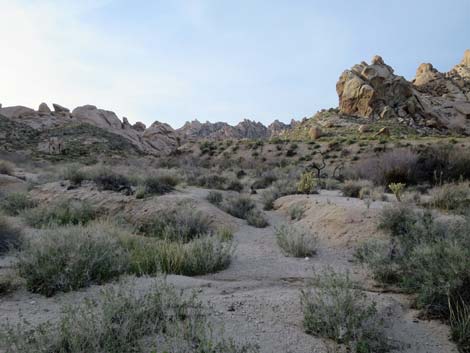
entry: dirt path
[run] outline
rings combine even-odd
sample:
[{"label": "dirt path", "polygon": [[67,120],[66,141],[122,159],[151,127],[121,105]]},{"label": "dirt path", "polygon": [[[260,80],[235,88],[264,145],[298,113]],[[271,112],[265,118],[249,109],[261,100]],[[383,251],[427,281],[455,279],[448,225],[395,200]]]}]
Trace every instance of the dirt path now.
[{"label": "dirt path", "polygon": [[[303,333],[299,293],[312,273],[328,266],[337,271],[349,271],[355,279],[364,281],[367,274],[363,268],[351,262],[353,252],[351,247],[333,246],[329,237],[321,238],[319,254],[309,259],[298,259],[285,257],[276,244],[274,228],[288,221],[281,210],[266,212],[271,226],[263,229],[248,226],[245,221],[226,216],[239,227],[234,236],[237,246],[231,266],[222,272],[196,278],[180,276],[168,276],[168,281],[178,287],[197,289],[200,298],[210,304],[214,311],[213,321],[217,327],[223,325],[226,333],[240,341],[248,341],[260,344],[262,353],[294,353],[328,352],[324,340]],[[400,295],[371,292],[367,294],[377,302],[379,310],[385,319],[387,336],[398,346],[396,352],[419,353],[445,353],[458,352],[449,341],[447,327],[436,322],[421,321],[416,319],[416,312],[410,310],[407,298]],[[17,323],[20,314],[32,322],[39,322],[58,317],[62,304],[79,303],[83,298],[97,295],[102,287],[94,286],[83,291],[61,294],[48,298],[21,290],[12,296],[0,299],[0,321],[7,320]],[[356,201],[328,194],[308,197],[299,196],[288,201],[305,202],[309,208],[307,217],[336,205],[357,210],[361,206]],[[204,202],[207,190],[189,188],[185,191],[192,198]],[[138,287],[144,289],[154,281],[150,278],[139,278],[134,280]],[[313,226],[328,230],[327,225],[314,222]]]}]

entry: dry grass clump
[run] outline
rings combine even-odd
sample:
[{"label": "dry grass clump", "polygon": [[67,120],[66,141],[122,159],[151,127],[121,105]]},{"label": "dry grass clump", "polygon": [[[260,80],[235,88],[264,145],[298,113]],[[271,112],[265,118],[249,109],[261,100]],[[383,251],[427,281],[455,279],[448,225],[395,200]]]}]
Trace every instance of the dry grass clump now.
[{"label": "dry grass clump", "polygon": [[297,188],[297,183],[295,179],[291,178],[287,178],[285,179],[281,179],[274,182],[272,186],[262,192],[261,199],[265,210],[269,210],[273,209],[275,201],[279,198],[283,196],[296,194],[298,193]]},{"label": "dry grass clump", "polygon": [[304,206],[298,204],[290,206],[288,212],[289,212],[289,216],[291,220],[301,220],[304,216],[306,211]]},{"label": "dry grass clump", "polygon": [[436,187],[430,190],[431,200],[430,198],[429,204],[430,206],[449,211],[464,213],[470,208],[470,184],[467,182],[460,182],[462,183],[450,184],[444,184],[441,186]]},{"label": "dry grass clump", "polygon": [[199,237],[207,235],[211,233],[210,221],[208,217],[201,212],[194,209],[186,205],[182,205],[178,207],[161,210],[151,217],[140,223],[138,227],[138,232],[146,236],[173,241],[187,242]]},{"label": "dry grass clump", "polygon": [[102,213],[87,202],[72,200],[64,200],[51,205],[29,209],[22,212],[22,215],[28,225],[37,228],[52,226],[75,225],[81,224],[84,225],[97,218]]},{"label": "dry grass clump", "polygon": [[19,215],[23,211],[32,208],[36,207],[38,203],[29,196],[29,194],[22,192],[13,192],[6,195],[0,202],[0,208],[7,214],[11,216],[15,216]]},{"label": "dry grass clump", "polygon": [[341,190],[343,194],[343,196],[347,197],[358,198],[361,196],[361,190],[367,189],[370,190],[373,186],[371,182],[367,180],[346,180],[343,184],[341,188]]},{"label": "dry grass clump", "polygon": [[15,249],[19,247],[22,241],[22,233],[20,229],[12,225],[7,219],[7,218],[0,214],[0,255],[5,253],[12,249]]},{"label": "dry grass clump", "polygon": [[208,196],[206,198],[210,203],[217,206],[221,204],[223,200],[223,196],[222,193],[215,191],[210,191],[208,194]]},{"label": "dry grass clump", "polygon": [[308,233],[292,226],[283,225],[275,230],[277,243],[284,253],[285,255],[295,257],[308,257],[313,255],[317,253],[318,247],[318,238],[314,235]]},{"label": "dry grass clump", "polygon": [[348,274],[340,274],[329,270],[315,276],[307,288],[301,292],[301,302],[304,315],[304,326],[307,333],[331,339],[340,344],[345,345],[348,351],[359,353],[376,353],[387,352],[390,348],[389,344],[383,333],[381,321],[378,316],[375,302],[370,301],[365,294],[356,288],[356,284],[351,280]]},{"label": "dry grass clump", "polygon": [[59,291],[69,291],[88,286],[94,283],[100,284],[117,277],[128,269],[128,256],[119,243],[117,236],[118,231],[107,223],[97,223],[87,226],[69,226],[44,230],[41,234],[25,242],[23,249],[20,253],[17,265],[19,273],[25,280],[27,288],[32,292],[50,296]]},{"label": "dry grass clump", "polygon": [[[207,352],[218,353],[226,352],[237,353],[248,353],[257,351],[256,347],[249,345],[238,345],[220,335],[214,337],[215,330],[210,327],[205,313],[206,309],[202,305],[193,295],[188,298],[172,287],[162,282],[156,282],[151,288],[144,291],[140,290],[132,283],[126,284],[116,288],[109,288],[103,291],[99,301],[88,300],[78,305],[64,307],[62,317],[56,322],[47,322],[37,326],[27,323],[16,326],[4,326],[0,347],[10,353],[48,352],[127,353],[131,352],[138,353],[150,352],[185,353]],[[148,337],[158,337],[158,339],[144,339]]]},{"label": "dry grass clump", "polygon": [[241,195],[233,196],[228,198],[221,204],[221,208],[226,212],[233,216],[238,218],[247,220],[248,224],[260,228],[264,228],[269,224],[264,215],[261,211],[257,209],[256,204],[247,196]]},{"label": "dry grass clump", "polygon": [[8,161],[2,160],[0,160],[0,174],[9,175],[13,175],[14,170],[15,166],[14,164]]}]

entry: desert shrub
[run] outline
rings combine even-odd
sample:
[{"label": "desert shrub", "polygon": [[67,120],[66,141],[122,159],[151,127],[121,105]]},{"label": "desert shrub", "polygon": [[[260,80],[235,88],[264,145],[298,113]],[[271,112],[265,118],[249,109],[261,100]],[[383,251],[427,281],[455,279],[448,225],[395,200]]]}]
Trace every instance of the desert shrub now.
[{"label": "desert shrub", "polygon": [[341,190],[344,196],[348,197],[357,198],[361,196],[361,191],[362,189],[371,187],[371,183],[369,181],[365,180],[346,180],[343,184],[341,188]]},{"label": "desert shrub", "polygon": [[65,292],[88,286],[94,283],[100,284],[115,278],[128,269],[129,258],[120,245],[116,236],[117,229],[106,223],[100,223],[87,226],[70,226],[45,230],[40,235],[25,242],[24,249],[20,254],[17,265],[19,273],[25,280],[28,290],[48,296],[52,296],[59,291]]},{"label": "desert shrub", "polygon": [[13,175],[14,169],[14,164],[10,162],[2,160],[0,160],[0,174],[11,175]]},{"label": "desert shrub", "polygon": [[225,188],[225,190],[229,190],[234,191],[241,192],[244,188],[243,184],[238,180],[236,179],[229,179],[227,184]]},{"label": "desert shrub", "polygon": [[0,273],[0,297],[11,293],[18,289],[21,285],[21,280],[13,273],[8,272],[6,273],[2,271],[4,273]]},{"label": "desert shrub", "polygon": [[259,178],[252,184],[251,188],[255,190],[258,189],[264,189],[270,186],[278,179],[276,175],[271,171],[267,171],[262,174],[260,178]]},{"label": "desert shrub", "polygon": [[220,192],[214,191],[210,191],[206,199],[212,204],[216,205],[220,205],[221,204],[223,200],[223,196]]},{"label": "desert shrub", "polygon": [[295,194],[297,193],[297,182],[292,178],[287,179],[281,179],[273,183],[271,187],[263,191],[261,195],[261,199],[265,210],[271,210],[274,206],[274,202],[279,198],[283,196]]},{"label": "desert shrub", "polygon": [[409,292],[415,293],[415,306],[431,316],[444,319],[448,319],[456,302],[460,300],[462,305],[470,305],[470,274],[468,270],[470,266],[470,219],[450,222],[439,221],[428,211],[424,212],[416,211],[401,206],[394,210],[387,209],[383,211],[386,215],[382,217],[381,227],[387,229],[392,237],[386,246],[382,246],[374,255],[362,256],[363,260],[369,265],[379,280],[393,282]]},{"label": "desert shrub", "polygon": [[[221,332],[214,330],[208,321],[205,307],[193,295],[188,298],[174,288],[160,281],[156,281],[151,288],[143,291],[131,282],[115,288],[108,288],[101,292],[99,300],[88,300],[77,305],[64,307],[59,321],[49,321],[36,326],[26,322],[17,326],[9,325],[3,327],[1,348],[10,353],[43,352],[76,352],[99,353],[105,352],[122,353],[132,352],[137,353],[149,352],[186,353],[204,352],[213,353],[253,353],[257,351],[257,347],[250,345],[237,345],[232,340],[223,338]],[[144,339],[149,336],[158,336],[158,342]]]},{"label": "desert shrub", "polygon": [[250,212],[256,208],[256,204],[247,196],[239,195],[241,196],[233,196],[226,199],[222,205],[223,210],[233,216],[238,218],[245,219]]},{"label": "desert shrub", "polygon": [[13,192],[8,194],[7,194],[0,204],[0,208],[7,214],[12,216],[16,216],[23,211],[37,206],[38,203],[29,196],[29,194],[21,192]]},{"label": "desert shrub", "polygon": [[21,243],[21,232],[19,228],[13,226],[4,216],[0,214],[0,255],[7,252],[12,249],[18,248]]},{"label": "desert shrub", "polygon": [[84,225],[97,218],[101,212],[90,205],[88,202],[71,200],[64,200],[54,204],[43,207],[39,207],[27,210],[21,213],[22,215],[28,225],[37,228],[50,226],[75,225],[82,224]]},{"label": "desert shrub", "polygon": [[129,252],[131,258],[130,263],[131,272],[140,275],[156,274],[161,272],[171,274],[177,274],[189,276],[202,275],[220,271],[228,267],[230,263],[233,250],[233,245],[231,240],[224,239],[220,236],[205,236],[198,238],[186,243],[175,241],[171,241],[167,239],[161,240],[135,236],[121,239],[123,245]]},{"label": "desert shrub", "polygon": [[62,171],[62,176],[65,180],[69,180],[71,184],[77,186],[81,184],[82,182],[88,178],[87,174],[81,166],[81,165],[77,164],[73,164],[67,165]]},{"label": "desert shrub", "polygon": [[106,190],[118,192],[124,192],[127,194],[132,194],[131,183],[129,178],[121,174],[115,172],[108,168],[100,167],[90,172],[90,176],[100,190]]},{"label": "desert shrub", "polygon": [[292,226],[287,226],[285,225],[275,229],[277,243],[284,253],[284,254],[288,256],[299,257],[306,257],[314,255],[317,251],[318,247],[318,240],[316,236],[307,233]]},{"label": "desert shrub", "polygon": [[308,333],[331,339],[346,346],[349,351],[360,353],[378,353],[388,351],[389,345],[382,330],[382,325],[377,313],[376,304],[370,301],[364,293],[357,289],[354,283],[347,274],[340,274],[329,270],[315,276],[308,288],[301,292],[301,304],[303,309],[305,330]]},{"label": "desert shrub", "polygon": [[227,183],[227,178],[224,176],[217,174],[203,174],[193,181],[196,186],[198,186],[211,189],[219,189],[221,190],[225,189],[226,181]]},{"label": "desert shrub", "polygon": [[289,208],[289,216],[291,220],[298,220],[302,219],[305,213],[305,209],[304,206],[300,205],[294,205]]},{"label": "desert shrub", "polygon": [[470,208],[470,186],[468,182],[463,182],[455,184],[445,184],[441,186],[436,187],[430,190],[431,199],[428,205],[448,211],[463,212]]},{"label": "desert shrub", "polygon": [[161,174],[159,175],[153,175],[145,177],[142,182],[142,185],[145,195],[161,195],[173,191],[175,186],[178,184],[179,180],[175,176],[168,174]]},{"label": "desert shrub", "polygon": [[317,180],[312,172],[306,172],[304,173],[303,173],[299,182],[297,186],[297,190],[299,193],[306,194],[310,194],[317,193],[317,190],[318,184]]},{"label": "desert shrub", "polygon": [[255,227],[260,228],[264,228],[268,226],[269,224],[263,212],[257,209],[253,209],[247,213],[246,218],[248,224]]},{"label": "desert shrub", "polygon": [[150,218],[141,222],[138,226],[138,231],[142,234],[146,236],[173,241],[178,241],[187,242],[191,240],[205,235],[211,232],[210,223],[209,219],[202,212],[194,210],[188,206],[182,206],[178,208],[173,208],[161,210]]},{"label": "desert shrub", "polygon": [[365,179],[373,181],[377,185],[383,185],[387,186],[392,183],[416,184],[417,180],[415,176],[416,168],[418,161],[419,155],[410,149],[397,149],[392,151],[383,153],[381,155],[362,160],[355,165],[353,174],[358,178]]},{"label": "desert shrub", "polygon": [[451,336],[452,340],[456,342],[461,352],[466,353],[470,352],[470,305],[462,302],[463,301],[456,301],[451,307],[450,314],[450,318]]}]

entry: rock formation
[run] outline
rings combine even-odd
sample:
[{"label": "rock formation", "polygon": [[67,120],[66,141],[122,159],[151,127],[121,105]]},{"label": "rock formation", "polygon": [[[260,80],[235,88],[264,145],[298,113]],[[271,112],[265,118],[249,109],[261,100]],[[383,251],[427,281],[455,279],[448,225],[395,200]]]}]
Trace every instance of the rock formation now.
[{"label": "rock formation", "polygon": [[435,69],[432,64],[428,63],[421,64],[417,70],[415,79],[410,82],[399,76],[395,75],[394,71],[390,66],[386,65],[380,56],[375,56],[369,64],[363,62],[342,73],[336,86],[339,99],[340,114],[373,119],[396,119],[400,123],[420,129],[432,128],[444,131],[449,129],[464,133],[470,134],[470,50],[466,50],[463,60],[447,73],[442,73]]}]

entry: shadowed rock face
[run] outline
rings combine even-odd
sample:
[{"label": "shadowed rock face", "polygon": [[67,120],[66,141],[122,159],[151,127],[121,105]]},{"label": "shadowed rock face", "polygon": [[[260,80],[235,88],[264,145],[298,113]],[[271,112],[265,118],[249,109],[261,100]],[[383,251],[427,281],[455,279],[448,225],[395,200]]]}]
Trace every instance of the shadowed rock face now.
[{"label": "shadowed rock face", "polygon": [[441,73],[429,63],[422,64],[418,67],[415,79],[410,82],[400,76],[395,75],[394,71],[390,66],[386,65],[380,56],[375,56],[369,64],[363,62],[343,72],[338,81],[336,87],[339,98],[339,108],[341,114],[374,119],[389,119],[398,118],[402,123],[418,128],[424,126],[442,129],[452,128],[463,132],[470,133],[470,78],[470,50],[466,50],[462,61],[447,73]]}]

